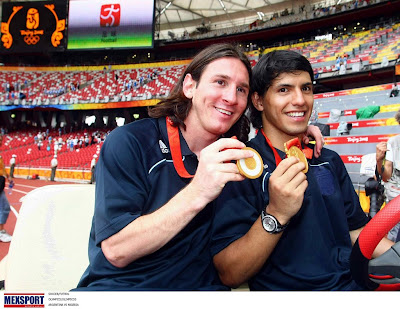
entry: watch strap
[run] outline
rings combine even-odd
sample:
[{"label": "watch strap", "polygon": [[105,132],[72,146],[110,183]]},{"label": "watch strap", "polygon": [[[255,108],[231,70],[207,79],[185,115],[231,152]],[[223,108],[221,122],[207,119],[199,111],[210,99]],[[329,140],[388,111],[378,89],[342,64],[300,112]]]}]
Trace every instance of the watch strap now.
[{"label": "watch strap", "polygon": [[261,216],[262,224],[265,230],[265,228],[263,222],[264,218],[270,216],[268,217],[272,217],[275,220],[276,224],[276,228],[272,231],[266,231],[272,234],[276,234],[281,232],[286,229],[287,225],[288,227],[289,222],[283,225],[280,223],[276,217],[270,214],[269,214],[264,210],[263,209]]}]

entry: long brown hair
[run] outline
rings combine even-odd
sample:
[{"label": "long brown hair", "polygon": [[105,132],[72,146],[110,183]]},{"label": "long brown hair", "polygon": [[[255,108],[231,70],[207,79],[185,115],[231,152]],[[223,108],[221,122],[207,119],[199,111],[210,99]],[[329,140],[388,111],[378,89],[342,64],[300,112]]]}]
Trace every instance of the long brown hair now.
[{"label": "long brown hair", "polygon": [[[157,105],[148,109],[149,116],[156,118],[169,116],[175,126],[179,125],[186,129],[184,122],[192,106],[192,101],[185,96],[183,92],[183,82],[187,74],[191,74],[192,78],[198,83],[208,64],[221,58],[228,57],[239,59],[245,66],[249,75],[249,81],[251,85],[252,72],[251,65],[247,57],[240,48],[239,46],[227,43],[210,45],[198,53],[187,67],[168,97],[159,102]],[[238,120],[224,136],[229,137],[234,135],[237,136],[239,140],[246,141],[250,130],[248,118],[243,114]],[[250,94],[249,94],[247,105],[248,107],[250,103]]]}]

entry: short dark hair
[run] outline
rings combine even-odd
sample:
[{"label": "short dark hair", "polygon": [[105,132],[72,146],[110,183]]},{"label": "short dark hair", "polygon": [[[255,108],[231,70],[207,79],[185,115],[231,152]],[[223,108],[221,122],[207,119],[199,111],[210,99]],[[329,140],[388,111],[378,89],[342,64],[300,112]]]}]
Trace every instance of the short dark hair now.
[{"label": "short dark hair", "polygon": [[[253,74],[251,86],[251,93],[258,93],[259,97],[263,97],[271,85],[274,79],[278,77],[282,73],[292,73],[296,71],[304,71],[309,73],[312,83],[314,80],[314,76],[312,67],[309,61],[302,55],[294,51],[284,50],[275,50],[262,56],[253,69]],[[250,120],[252,124],[256,129],[260,129],[262,126],[261,112],[256,109],[251,103],[250,106]]]},{"label": "short dark hair", "polygon": [[[192,78],[197,82],[199,82],[203,72],[210,63],[221,58],[230,57],[238,59],[245,65],[249,75],[249,81],[251,84],[252,74],[251,65],[247,57],[239,46],[228,43],[223,43],[219,44],[214,44],[209,46],[198,53],[187,67],[168,97],[159,102],[156,106],[149,108],[148,112],[151,117],[156,118],[169,116],[175,126],[181,125],[185,128],[184,120],[185,120],[192,106],[192,101],[185,96],[183,92],[183,83],[186,75],[191,74]],[[247,140],[249,131],[249,119],[243,114],[233,126],[225,135],[229,137],[236,135],[238,139],[243,141]],[[247,105],[248,107],[251,103],[249,94]]]},{"label": "short dark hair", "polygon": [[394,119],[395,117],[395,119],[400,125],[400,108],[396,113]]}]

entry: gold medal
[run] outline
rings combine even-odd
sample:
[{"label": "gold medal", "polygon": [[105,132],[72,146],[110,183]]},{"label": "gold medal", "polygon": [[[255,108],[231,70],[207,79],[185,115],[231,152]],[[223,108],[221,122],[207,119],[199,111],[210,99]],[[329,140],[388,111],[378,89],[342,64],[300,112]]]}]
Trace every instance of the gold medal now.
[{"label": "gold medal", "polygon": [[257,178],[262,175],[263,169],[263,163],[262,159],[260,155],[257,151],[252,148],[248,147],[244,147],[242,150],[252,151],[255,155],[253,157],[239,160],[237,160],[237,166],[239,170],[240,174],[248,178],[253,179]]},{"label": "gold medal", "polygon": [[285,151],[287,155],[287,157],[291,157],[292,156],[297,157],[300,161],[304,163],[306,167],[302,171],[302,172],[307,173],[308,169],[308,163],[303,151],[296,146],[292,146],[288,149],[287,150],[286,143],[284,144],[285,148]]}]

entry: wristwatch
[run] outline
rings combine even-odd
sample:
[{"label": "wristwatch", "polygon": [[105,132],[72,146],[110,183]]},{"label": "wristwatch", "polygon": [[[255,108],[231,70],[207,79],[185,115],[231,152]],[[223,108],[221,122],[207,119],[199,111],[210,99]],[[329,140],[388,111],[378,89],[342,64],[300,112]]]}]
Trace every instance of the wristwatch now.
[{"label": "wristwatch", "polygon": [[269,233],[272,234],[276,234],[282,232],[288,225],[288,223],[284,225],[281,225],[277,219],[274,216],[267,213],[263,210],[261,216],[262,225],[265,230]]}]

